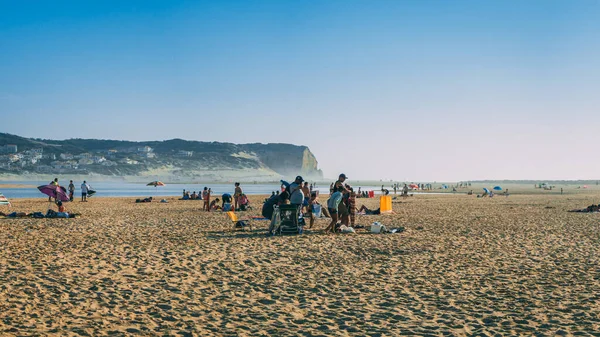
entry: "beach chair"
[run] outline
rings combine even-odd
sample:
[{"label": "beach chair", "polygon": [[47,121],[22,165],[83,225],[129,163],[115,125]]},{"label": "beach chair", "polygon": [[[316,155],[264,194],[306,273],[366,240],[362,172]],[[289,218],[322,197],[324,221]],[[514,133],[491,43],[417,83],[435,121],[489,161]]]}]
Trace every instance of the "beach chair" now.
[{"label": "beach chair", "polygon": [[280,205],[277,210],[278,214],[279,222],[274,230],[274,234],[302,234],[304,224],[304,220],[299,220],[299,207],[296,205]]},{"label": "beach chair", "polygon": [[237,230],[235,229],[241,229],[243,232],[247,226],[248,227],[252,230],[252,226],[250,222],[250,219],[244,219],[238,218],[238,217],[233,211],[230,211],[226,212],[227,216],[229,219],[233,224],[232,232],[233,231]]}]

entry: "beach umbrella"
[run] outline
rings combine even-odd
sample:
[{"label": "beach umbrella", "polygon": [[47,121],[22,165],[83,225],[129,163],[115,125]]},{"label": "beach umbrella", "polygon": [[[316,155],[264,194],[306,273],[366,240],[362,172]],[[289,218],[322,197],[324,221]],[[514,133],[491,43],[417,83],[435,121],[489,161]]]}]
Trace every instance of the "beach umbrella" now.
[{"label": "beach umbrella", "polygon": [[7,198],[1,193],[0,194],[0,205],[8,205],[10,208],[11,204]]},{"label": "beach umbrella", "polygon": [[156,191],[158,186],[164,186],[166,185],[162,182],[160,181],[155,181],[148,183],[147,186],[153,186],[155,187],[155,191]]},{"label": "beach umbrella", "polygon": [[503,189],[499,186],[496,186],[492,188],[497,191],[501,191]]},{"label": "beach umbrella", "polygon": [[416,184],[411,184],[407,187],[410,187],[412,189],[418,189],[418,185]]},{"label": "beach umbrella", "polygon": [[483,188],[483,189],[485,193],[489,193],[490,192],[487,188]]},{"label": "beach umbrella", "polygon": [[37,187],[39,191],[48,196],[54,198],[59,201],[66,202],[70,200],[70,199],[66,190],[65,188],[66,187],[49,184],[51,185],[44,185]]}]

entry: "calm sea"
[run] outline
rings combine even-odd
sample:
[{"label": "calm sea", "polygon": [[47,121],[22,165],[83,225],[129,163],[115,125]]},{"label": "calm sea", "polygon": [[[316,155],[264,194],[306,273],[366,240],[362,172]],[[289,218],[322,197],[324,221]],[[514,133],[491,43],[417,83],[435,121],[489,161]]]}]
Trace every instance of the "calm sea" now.
[{"label": "calm sea", "polygon": [[[182,196],[183,190],[201,192],[205,186],[211,188],[213,195],[217,196],[226,193],[233,194],[234,188],[234,184],[168,184],[165,186],[157,188],[143,184],[135,183],[113,182],[97,182],[89,181],[92,188],[97,191],[95,197],[121,197],[174,196]],[[29,188],[1,188],[0,191],[8,198],[35,198],[44,196],[34,187]],[[249,195],[269,194],[280,189],[280,185],[276,184],[242,184],[243,192]],[[17,184],[37,186],[48,184],[48,181],[2,181],[0,184]],[[320,194],[329,194],[329,186],[316,186]],[[382,187],[368,186],[361,186],[361,190],[373,190],[377,192]],[[81,182],[75,184],[76,188],[75,195],[80,197],[80,186]],[[359,186],[353,186],[356,190]]]}]

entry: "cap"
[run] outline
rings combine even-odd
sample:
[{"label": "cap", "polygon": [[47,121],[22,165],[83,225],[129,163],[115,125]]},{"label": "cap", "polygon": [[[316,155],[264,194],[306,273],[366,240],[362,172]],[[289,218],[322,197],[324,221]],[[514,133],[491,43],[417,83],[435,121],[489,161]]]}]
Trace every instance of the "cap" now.
[{"label": "cap", "polygon": [[301,177],[303,176],[298,176],[294,179],[297,181],[299,181],[303,182],[305,180]]},{"label": "cap", "polygon": [[339,178],[343,178],[348,179],[348,177],[343,173],[339,175]]}]

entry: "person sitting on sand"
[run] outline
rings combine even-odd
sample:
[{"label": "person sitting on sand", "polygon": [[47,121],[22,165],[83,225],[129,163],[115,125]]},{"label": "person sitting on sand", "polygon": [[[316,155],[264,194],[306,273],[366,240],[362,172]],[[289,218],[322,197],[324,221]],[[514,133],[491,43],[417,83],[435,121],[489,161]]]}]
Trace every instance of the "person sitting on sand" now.
[{"label": "person sitting on sand", "polygon": [[404,184],[403,189],[402,187],[402,192],[401,196],[406,197],[408,197],[408,188],[407,184]]},{"label": "person sitting on sand", "polygon": [[358,211],[357,213],[359,214],[370,215],[380,215],[380,208],[375,209],[377,210],[372,210],[363,205]]},{"label": "person sitting on sand", "polygon": [[223,208],[217,204],[221,201],[220,200],[219,198],[215,198],[215,200],[211,201],[210,205],[210,209],[214,211],[216,210],[220,210]]},{"label": "person sitting on sand", "polygon": [[191,195],[190,198],[192,200],[196,200],[198,197],[198,195],[195,190]]},{"label": "person sitting on sand", "polygon": [[326,217],[330,217],[327,207],[322,207],[318,200],[318,193],[315,191],[313,191],[310,198],[309,203],[308,210],[306,214],[304,215],[309,216],[310,220],[309,229],[313,226],[316,216],[315,217],[314,210],[315,206],[317,206],[321,207],[321,213],[322,215]]},{"label": "person sitting on sand", "polygon": [[249,205],[249,201],[246,195],[242,193],[238,198],[239,208],[240,211],[245,211],[251,208]]},{"label": "person sitting on sand", "polygon": [[65,207],[61,201],[58,201],[56,204],[58,208],[58,212],[56,213],[56,217],[63,218],[69,218],[69,213],[66,212],[66,208]]}]

